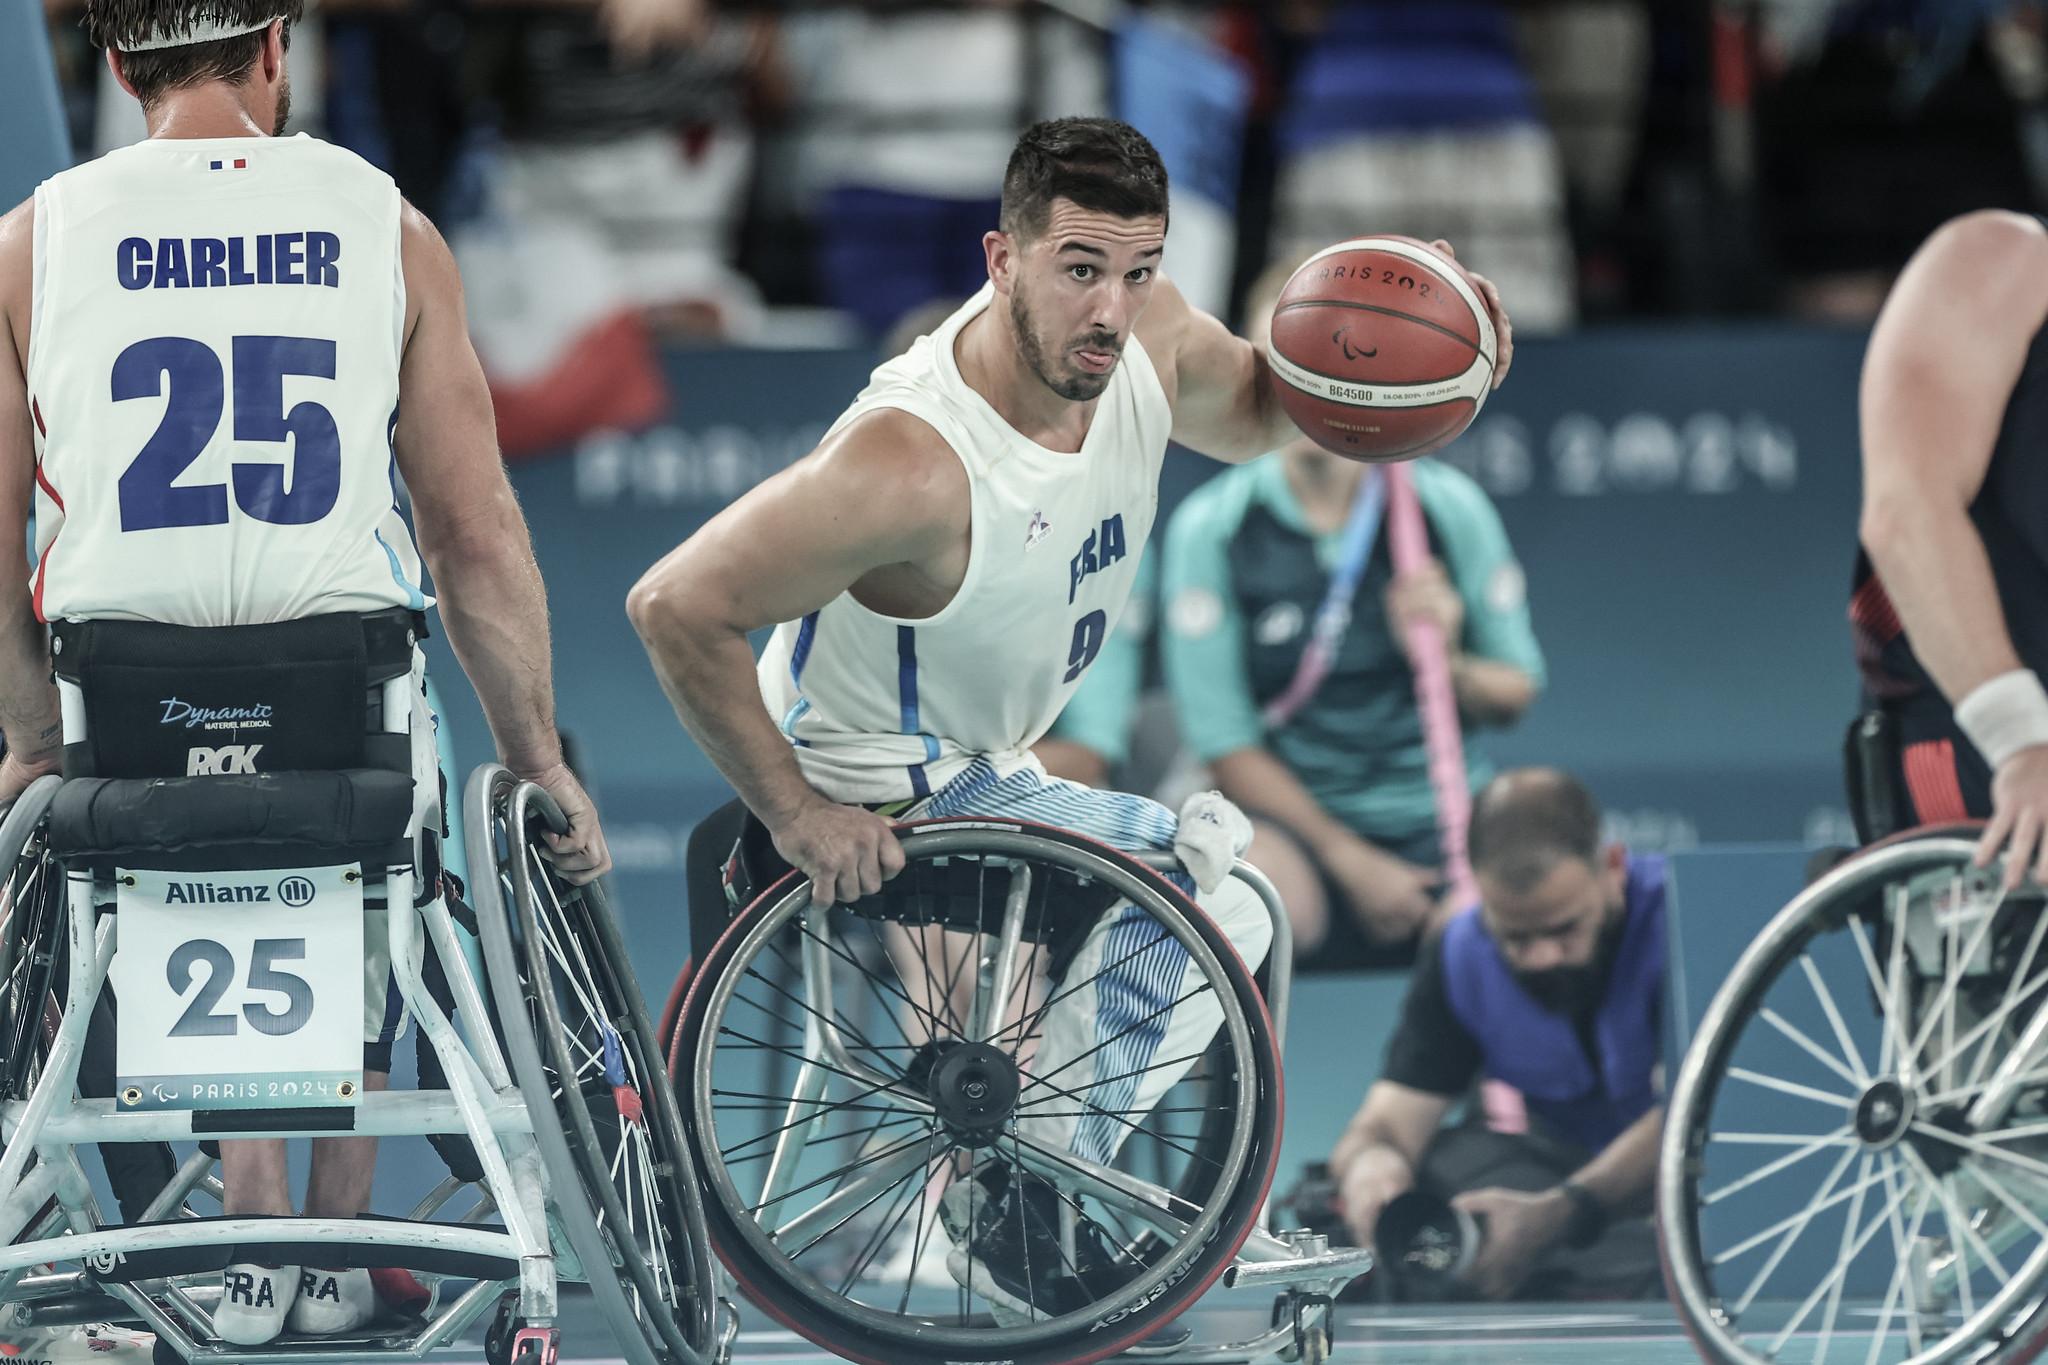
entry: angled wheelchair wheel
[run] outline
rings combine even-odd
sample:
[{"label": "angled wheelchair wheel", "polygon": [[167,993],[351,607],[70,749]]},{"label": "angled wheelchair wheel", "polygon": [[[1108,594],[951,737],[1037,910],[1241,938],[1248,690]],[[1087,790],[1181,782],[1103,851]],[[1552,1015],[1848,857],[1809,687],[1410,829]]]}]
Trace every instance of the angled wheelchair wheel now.
[{"label": "angled wheelchair wheel", "polygon": [[1659,1183],[1660,1233],[1668,1285],[1682,1319],[1707,1359],[1732,1365],[1830,1358],[1912,1365],[2029,1360],[2041,1349],[2048,1281],[2048,923],[2039,889],[2003,896],[1996,868],[1973,867],[1974,829],[1923,832],[1858,854],[1807,889],[1774,918],[1747,951],[1708,1008],[1669,1098]]},{"label": "angled wheelchair wheel", "polygon": [[1228,1265],[1258,1218],[1278,1150],[1279,1057],[1261,997],[1231,942],[1173,885],[1116,851],[1066,832],[1002,820],[913,823],[900,831],[908,866],[879,895],[827,911],[811,905],[808,882],[787,876],[734,922],[699,967],[680,1012],[672,1057],[685,1067],[685,1132],[707,1189],[712,1241],[748,1296],[787,1326],[843,1356],[880,1365],[986,1363],[1085,1365],[1150,1335],[1199,1297]]},{"label": "angled wheelchair wheel", "polygon": [[550,1203],[600,1310],[632,1365],[694,1364],[710,1354],[713,1342],[715,1281],[701,1210],[682,1142],[680,1117],[626,952],[599,888],[564,883],[541,854],[541,831],[565,827],[547,794],[494,767],[473,778],[468,809],[472,870],[495,869],[495,877],[476,877],[477,910],[500,1030],[528,1108],[551,1184]]},{"label": "angled wheelchair wheel", "polygon": [[41,822],[58,784],[53,778],[33,784],[0,821],[0,867],[5,869],[5,885],[0,887],[0,1101],[28,1099],[57,1020],[67,975],[66,892],[61,869],[47,854]]}]

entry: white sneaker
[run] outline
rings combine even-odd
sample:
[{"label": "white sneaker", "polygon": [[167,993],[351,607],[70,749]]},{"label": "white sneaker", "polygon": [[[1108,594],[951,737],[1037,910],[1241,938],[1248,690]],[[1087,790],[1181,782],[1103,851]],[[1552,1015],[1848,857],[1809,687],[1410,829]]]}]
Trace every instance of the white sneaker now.
[{"label": "white sneaker", "polygon": [[369,1271],[363,1268],[337,1270],[309,1267],[300,1274],[298,1295],[289,1315],[288,1328],[295,1333],[320,1336],[336,1335],[352,1331],[368,1323],[376,1312],[376,1295]]},{"label": "white sneaker", "polygon": [[274,1340],[284,1329],[286,1318],[298,1291],[298,1268],[291,1266],[270,1268],[248,1263],[231,1264],[224,1272],[222,1299],[214,1314],[215,1329],[223,1341],[237,1345],[260,1345]]},{"label": "white sneaker", "polygon": [[924,1229],[924,1243],[920,1254],[917,1244],[916,1228],[909,1229],[908,1235],[899,1235],[890,1253],[877,1263],[872,1263],[863,1274],[864,1281],[886,1285],[901,1285],[907,1281],[915,1287],[954,1287],[954,1281],[947,1269],[947,1257],[954,1247],[944,1227],[934,1217]]}]

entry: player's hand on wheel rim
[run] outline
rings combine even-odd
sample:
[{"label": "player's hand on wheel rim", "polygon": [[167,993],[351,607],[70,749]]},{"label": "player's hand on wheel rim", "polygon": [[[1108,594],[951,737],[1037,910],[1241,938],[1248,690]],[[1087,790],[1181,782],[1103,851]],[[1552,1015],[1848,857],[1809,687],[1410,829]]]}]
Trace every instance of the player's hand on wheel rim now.
[{"label": "player's hand on wheel rim", "polygon": [[2031,873],[2036,882],[2048,885],[2048,832],[2048,745],[2033,745],[2014,752],[1999,766],[1992,783],[1993,815],[1978,843],[1976,858],[1980,866],[2003,854],[2005,861],[2003,885],[2010,892]]},{"label": "player's hand on wheel rim", "polygon": [[610,870],[612,863],[593,801],[567,766],[558,764],[533,775],[530,780],[551,795],[569,823],[567,834],[543,833],[543,852],[559,876],[572,885],[587,885]]},{"label": "player's hand on wheel rim", "polygon": [[820,799],[770,832],[778,854],[811,882],[813,903],[822,906],[850,902],[878,892],[884,883],[903,870],[906,859],[889,820],[861,807],[841,805]]}]

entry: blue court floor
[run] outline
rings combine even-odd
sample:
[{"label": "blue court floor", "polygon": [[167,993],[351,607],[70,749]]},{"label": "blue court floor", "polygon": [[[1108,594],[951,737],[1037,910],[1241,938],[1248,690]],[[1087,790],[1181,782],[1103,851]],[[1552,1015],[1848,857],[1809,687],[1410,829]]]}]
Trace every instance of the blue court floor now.
[{"label": "blue court floor", "polygon": [[[1666,1365],[1695,1365],[1700,1360],[1669,1307],[1659,1303],[1624,1304],[1413,1307],[1341,1306],[1333,1360],[1343,1365]],[[735,1351],[735,1362],[819,1365],[837,1358],[753,1312],[748,1312]],[[1194,1329],[1196,1344],[1244,1338],[1264,1325],[1269,1301],[1219,1292],[1181,1320]],[[621,1357],[587,1299],[565,1302],[562,1359],[584,1365],[614,1365]],[[1869,1338],[1838,1332],[1826,1356],[1829,1361],[1863,1362],[1868,1354]],[[1794,1338],[1780,1358],[1784,1365],[1816,1365],[1813,1338]],[[1845,1324],[1859,1310],[1844,1305]]]}]

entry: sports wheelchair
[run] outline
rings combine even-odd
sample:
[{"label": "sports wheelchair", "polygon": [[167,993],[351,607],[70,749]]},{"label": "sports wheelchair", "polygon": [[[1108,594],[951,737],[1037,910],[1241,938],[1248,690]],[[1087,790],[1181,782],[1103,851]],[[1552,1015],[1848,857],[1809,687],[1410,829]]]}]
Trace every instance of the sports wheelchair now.
[{"label": "sports wheelchair", "polygon": [[[156,1332],[159,1358],[256,1362],[379,1355],[419,1361],[496,1312],[485,1346],[493,1365],[554,1365],[560,1284],[584,1282],[632,1365],[714,1365],[728,1358],[734,1319],[719,1307],[704,1221],[659,1047],[601,890],[561,882],[542,853],[541,832],[566,828],[550,797],[495,765],[477,770],[464,797],[470,904],[442,869],[443,804],[416,617],[402,611],[209,630],[114,622],[60,623],[53,644],[65,718],[65,777],[35,782],[0,822],[0,1330],[110,1320]],[[405,1218],[227,1217],[214,1167],[223,1137],[426,1137],[449,1173]],[[214,1330],[223,1266],[245,1261],[408,1270],[423,1295],[352,1334],[232,1348]],[[416,1024],[421,1089],[364,1093],[362,961],[387,945],[394,997]],[[78,1156],[82,1145],[165,1142],[185,1152],[173,1178],[129,1227],[106,1224]],[[82,1063],[113,994],[116,1083],[81,1085]]]},{"label": "sports wheelchair", "polygon": [[[1371,1253],[1263,1226],[1282,1122],[1280,1054],[1291,954],[1287,922],[1269,882],[1244,862],[1234,870],[1273,925],[1264,996],[1231,941],[1173,879],[1181,869],[1168,853],[1137,858],[1066,831],[999,818],[953,818],[899,826],[907,866],[876,895],[829,907],[814,904],[809,881],[776,865],[747,878],[748,838],[726,871],[741,910],[706,954],[678,977],[663,1022],[689,1157],[703,1179],[711,1243],[745,1296],[785,1326],[847,1358],[876,1365],[1080,1365],[1119,1352],[1192,1363],[1281,1358],[1316,1365],[1330,1352],[1334,1295],[1371,1266]],[[1203,1347],[1169,1323],[1216,1282],[1276,1292],[1269,1329],[1248,1340]],[[1215,1026],[1181,1027],[1172,1011],[1199,999]]]},{"label": "sports wheelchair", "polygon": [[2003,893],[2000,866],[1974,867],[1975,825],[1913,831],[1869,846],[1815,881],[1768,923],[1712,999],[1670,1094],[1658,1185],[1662,1246],[1671,1296],[1704,1358],[1729,1365],[1836,1358],[1874,1362],[2028,1362],[2048,1345],[2048,920],[2039,886]]}]

